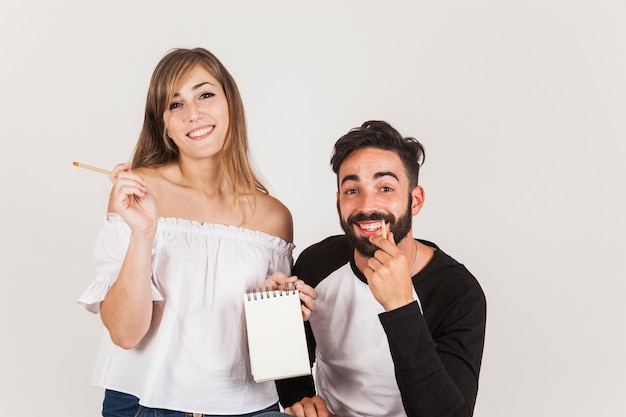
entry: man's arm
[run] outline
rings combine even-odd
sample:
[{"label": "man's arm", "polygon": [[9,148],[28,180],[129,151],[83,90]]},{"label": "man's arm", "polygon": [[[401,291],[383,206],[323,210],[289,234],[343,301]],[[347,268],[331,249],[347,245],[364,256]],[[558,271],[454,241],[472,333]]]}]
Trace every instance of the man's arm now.
[{"label": "man's arm", "polygon": [[[316,394],[314,382],[312,375],[280,380],[275,381],[281,405],[286,408],[306,397],[312,397]],[[305,324],[305,330],[309,354],[309,360],[312,367],[315,360],[315,340],[308,320]]]},{"label": "man's arm", "polygon": [[[314,288],[330,273],[345,263],[350,258],[352,250],[343,236],[331,236],[307,248],[301,253],[293,268],[293,274],[310,286]],[[283,407],[288,407],[306,397],[313,398],[316,394],[313,376],[304,376],[295,378],[276,381],[280,402]],[[305,327],[310,364],[314,366],[316,342],[309,322],[307,320]],[[329,252],[332,256],[328,256]]]},{"label": "man's arm", "polygon": [[486,305],[483,293],[478,290],[452,301],[443,318],[433,325],[432,335],[416,301],[393,311],[382,313],[379,317],[387,336],[394,365],[397,383],[400,391],[407,416],[472,416],[478,389],[478,379],[483,349],[486,312]]},{"label": "man's arm", "polygon": [[[378,315],[387,336],[397,381],[407,416],[472,416],[477,393],[478,379],[484,341],[486,306],[484,295],[477,281],[464,267],[438,249],[417,276],[412,278],[407,266],[406,255],[395,243],[390,232],[386,238],[378,235],[370,237],[370,242],[381,248],[368,261],[364,272],[373,295],[386,311]],[[416,301],[405,303],[412,286],[424,303],[425,317]],[[422,248],[430,246],[420,242]]]}]

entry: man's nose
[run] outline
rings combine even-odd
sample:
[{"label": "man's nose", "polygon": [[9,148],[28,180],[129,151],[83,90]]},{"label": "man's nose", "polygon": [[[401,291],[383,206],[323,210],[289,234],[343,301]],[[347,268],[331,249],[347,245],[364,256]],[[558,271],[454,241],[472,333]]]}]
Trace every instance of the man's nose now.
[{"label": "man's nose", "polygon": [[378,194],[374,192],[367,191],[363,191],[361,194],[361,210],[365,212],[373,211],[377,211],[380,209],[379,204]]}]

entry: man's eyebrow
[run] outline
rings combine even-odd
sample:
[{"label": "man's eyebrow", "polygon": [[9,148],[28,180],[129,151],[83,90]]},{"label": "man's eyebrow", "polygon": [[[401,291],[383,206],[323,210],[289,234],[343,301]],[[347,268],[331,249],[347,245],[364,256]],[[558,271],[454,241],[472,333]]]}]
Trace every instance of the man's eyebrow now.
[{"label": "man's eyebrow", "polygon": [[[378,179],[383,177],[390,176],[397,180],[396,181],[400,182],[398,177],[394,172],[390,171],[384,171],[382,172],[378,172],[374,174],[374,179]],[[354,174],[344,176],[339,184],[342,185],[346,182],[349,181],[353,181],[358,182],[360,181],[360,177],[358,175]]]},{"label": "man's eyebrow", "polygon": [[358,175],[352,174],[351,175],[347,175],[341,179],[340,185],[342,185],[346,182],[349,181],[354,181],[358,182],[360,179]]},{"label": "man's eyebrow", "polygon": [[390,176],[396,179],[396,181],[399,181],[399,179],[397,175],[393,172],[389,171],[385,171],[381,172],[378,172],[374,174],[374,178],[376,179],[387,176]]}]

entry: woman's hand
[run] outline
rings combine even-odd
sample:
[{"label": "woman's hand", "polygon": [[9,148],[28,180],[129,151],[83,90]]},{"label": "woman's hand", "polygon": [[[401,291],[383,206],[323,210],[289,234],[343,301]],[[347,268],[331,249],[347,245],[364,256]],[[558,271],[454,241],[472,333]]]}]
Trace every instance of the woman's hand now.
[{"label": "woman's hand", "polygon": [[308,320],[313,310],[316,309],[315,301],[319,295],[314,288],[306,284],[295,276],[288,276],[280,272],[276,272],[269,277],[263,284],[263,289],[278,289],[287,290],[295,288],[295,289],[299,290],[303,320]]},{"label": "woman's hand", "polygon": [[148,189],[146,184],[142,177],[132,172],[129,163],[121,163],[114,168],[109,177],[113,185],[110,203],[116,211],[135,233],[155,233],[158,219],[158,211],[156,201]]}]

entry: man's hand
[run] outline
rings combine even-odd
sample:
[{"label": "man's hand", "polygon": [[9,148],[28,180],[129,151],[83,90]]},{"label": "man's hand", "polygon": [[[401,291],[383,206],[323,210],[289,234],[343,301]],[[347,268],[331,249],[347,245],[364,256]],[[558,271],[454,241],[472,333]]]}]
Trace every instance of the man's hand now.
[{"label": "man's hand", "polygon": [[339,417],[329,411],[324,400],[318,395],[311,398],[305,397],[300,401],[295,403],[291,406],[287,408],[283,411],[287,414],[298,417]]},{"label": "man's hand", "polygon": [[396,245],[393,239],[393,235],[390,231],[385,238],[379,235],[370,237],[370,242],[380,248],[375,252],[374,256],[368,260],[368,266],[364,269],[364,274],[368,281],[369,288],[376,299],[383,307],[386,311],[390,311],[406,305],[414,301],[413,294],[413,287],[410,267],[405,256],[403,251]]}]

